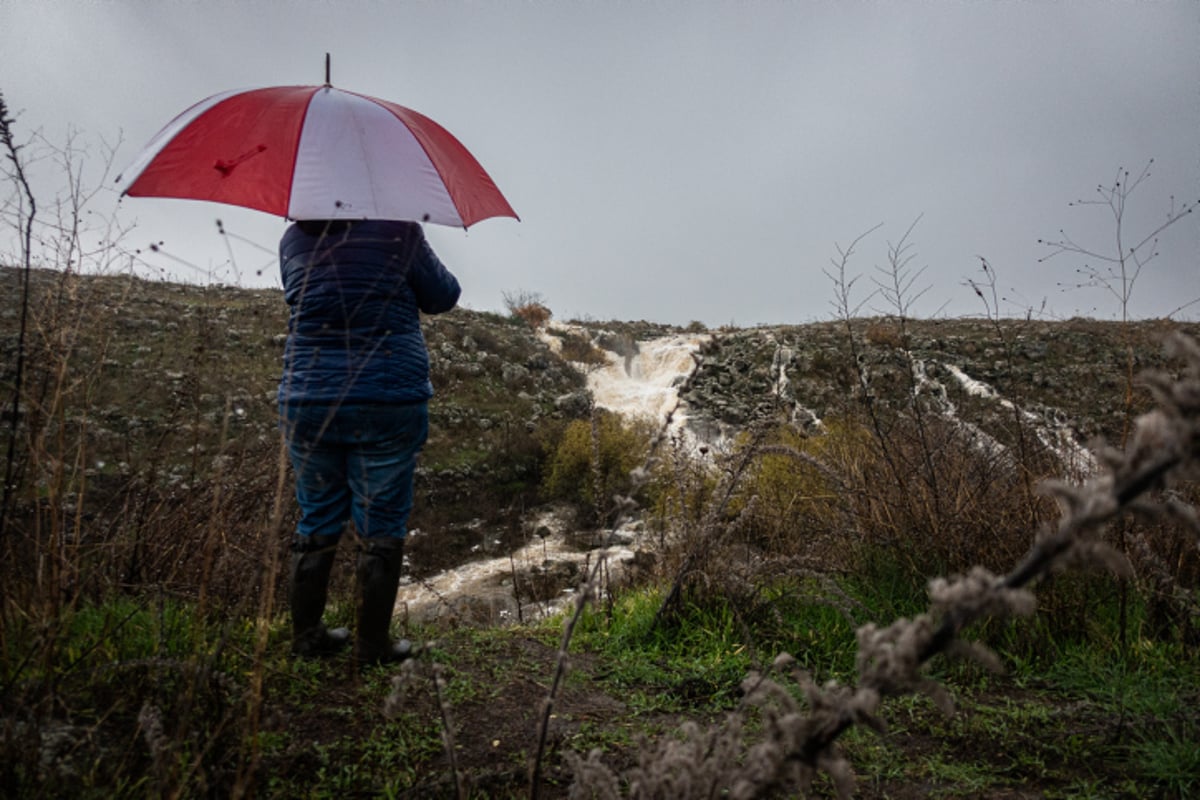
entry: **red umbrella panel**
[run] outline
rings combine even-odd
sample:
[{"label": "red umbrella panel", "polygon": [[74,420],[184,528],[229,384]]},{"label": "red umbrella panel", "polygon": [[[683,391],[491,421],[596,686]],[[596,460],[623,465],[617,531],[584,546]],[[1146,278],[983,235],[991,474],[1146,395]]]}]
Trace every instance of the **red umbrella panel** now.
[{"label": "red umbrella panel", "polygon": [[429,118],[398,104],[326,86],[291,86],[233,91],[215,95],[187,109],[160,131],[119,179],[123,194],[203,200],[252,208],[292,219],[402,219],[465,227],[490,217],[517,216],[485,170],[453,135]]}]

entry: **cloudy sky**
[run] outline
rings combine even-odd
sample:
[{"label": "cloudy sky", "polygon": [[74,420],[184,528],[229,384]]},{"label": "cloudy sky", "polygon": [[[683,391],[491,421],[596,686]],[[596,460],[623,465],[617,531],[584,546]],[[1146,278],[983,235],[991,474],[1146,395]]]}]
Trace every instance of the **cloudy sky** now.
[{"label": "cloudy sky", "polygon": [[[829,260],[866,230],[848,269],[864,313],[891,311],[883,299],[867,299],[873,279],[910,226],[913,315],[972,315],[987,310],[965,282],[981,278],[979,255],[994,266],[1002,314],[1114,317],[1121,305],[1108,291],[1075,288],[1085,261],[1064,254],[1039,264],[1052,251],[1036,242],[1065,234],[1084,247],[1111,254],[1117,238],[1108,207],[1067,205],[1113,183],[1121,166],[1138,173],[1153,158],[1151,174],[1129,199],[1124,221],[1126,246],[1159,224],[1172,206],[1200,198],[1200,4],[1194,2],[817,2],[673,0],[642,2],[477,0],[434,2],[230,0],[0,0],[0,87],[23,137],[38,131],[54,144],[76,129],[96,172],[103,141],[118,142],[114,174],[173,116],[201,98],[230,88],[322,82],[324,53],[332,53],[333,85],[405,104],[441,122],[477,156],[522,218],[486,220],[467,231],[429,226],[429,239],[463,284],[465,306],[501,310],[504,293],[538,292],[558,316],[743,325],[827,319],[833,314]],[[259,286],[278,285],[272,253],[286,223],[261,213],[186,201],[129,198],[116,211],[122,223],[137,225],[124,242],[131,249],[162,241],[171,258],[146,253],[138,274]],[[1164,316],[1200,298],[1200,212],[1164,232],[1157,257],[1140,274],[1128,309],[1135,316]],[[32,172],[46,208],[64,180],[43,160]],[[113,208],[111,192],[94,199],[97,215]],[[4,229],[0,254],[12,258],[14,238]],[[237,238],[226,241],[215,230],[218,217]],[[1200,318],[1200,302],[1177,315]]]}]

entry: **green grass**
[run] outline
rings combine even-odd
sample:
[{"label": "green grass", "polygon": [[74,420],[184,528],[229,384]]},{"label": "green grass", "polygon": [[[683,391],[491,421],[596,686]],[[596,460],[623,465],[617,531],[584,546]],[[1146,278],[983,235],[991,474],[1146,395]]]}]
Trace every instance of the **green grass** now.
[{"label": "green grass", "polygon": [[728,708],[734,703],[740,682],[752,664],[750,652],[728,608],[691,606],[669,626],[655,625],[655,618],[663,598],[661,590],[633,590],[620,597],[611,612],[598,609],[586,612],[576,630],[573,646],[598,654],[604,659],[603,680],[619,692],[627,692],[634,713]]},{"label": "green grass", "polygon": [[[261,796],[304,797],[449,795],[441,721],[426,674],[393,717],[384,712],[396,672],[380,668],[352,674],[346,662],[291,661],[283,615],[273,620],[265,658],[256,658],[254,609],[264,590],[258,564],[280,531],[266,527],[279,442],[272,399],[285,311],[278,294],[207,290],[195,301],[184,291],[139,281],[72,279],[96,294],[80,304],[71,350],[48,347],[32,387],[45,386],[59,357],[69,360],[61,429],[86,454],[60,484],[30,484],[20,501],[31,551],[12,568],[10,588],[32,579],[27,564],[61,564],[63,584],[46,582],[34,604],[14,590],[0,633],[2,700],[0,782],[16,796],[137,797],[228,793],[255,748],[261,756],[254,787]],[[991,644],[1013,669],[1007,677],[937,658],[930,670],[956,697],[959,713],[946,718],[924,697],[888,698],[883,707],[889,738],[853,728],[842,741],[865,789],[877,797],[921,786],[945,797],[1031,786],[1051,797],[1187,796],[1200,790],[1199,669],[1194,648],[1142,636],[1146,612],[1131,589],[1126,647],[1117,643],[1118,592],[1109,576],[1063,576],[1039,587],[1039,614],[1032,619],[986,623],[967,633]],[[664,588],[635,589],[586,614],[570,647],[571,664],[552,726],[552,756],[599,747],[619,763],[633,763],[639,738],[673,736],[682,720],[711,721],[739,705],[742,677],[788,650],[817,681],[854,682],[855,626],[919,614],[926,608],[925,581],[941,567],[881,549],[863,554],[850,574],[829,575],[851,599],[848,621],[818,580],[774,576],[732,595],[697,581],[669,621],[655,624]],[[533,502],[548,449],[569,421],[556,415],[554,396],[579,388],[583,379],[548,363],[524,324],[494,315],[457,312],[427,323],[440,401],[419,496],[423,516],[470,519]],[[477,796],[517,796],[541,702],[551,681],[562,619],[524,628],[406,632],[414,641],[434,642],[420,668],[442,667],[442,691],[473,779],[497,779]],[[1081,374],[1044,391],[1047,403],[1073,397],[1072,417],[1111,407],[1112,387],[1095,379],[1096,349],[1113,342],[1106,327],[1061,341],[1034,367]],[[211,582],[205,611],[195,608],[188,556],[197,532],[213,533],[225,560],[225,583]],[[918,338],[971,345],[965,371],[983,376],[995,357],[969,342],[977,325],[938,322]],[[819,326],[786,331],[750,362],[766,367],[779,342],[821,356]],[[1040,399],[1027,375],[1017,370],[993,381],[1004,395]],[[69,503],[85,510],[80,531],[37,526]],[[334,624],[352,621],[352,606],[343,602],[329,615]],[[75,591],[100,601],[75,606],[58,598]],[[41,274],[42,296],[53,296],[59,275]],[[505,379],[503,365],[526,365],[530,376]],[[66,532],[68,559],[46,542]],[[76,464],[70,447],[53,455],[63,465]],[[155,743],[148,721],[159,718],[163,740]],[[233,466],[216,468],[217,453],[233,457]],[[225,420],[228,403],[246,412]]]},{"label": "green grass", "polygon": [[[621,595],[611,610],[587,612],[575,637],[582,647],[605,654],[613,663],[610,679],[619,685],[644,688],[650,709],[677,709],[679,695],[690,704],[694,697],[711,696],[713,709],[729,707],[747,670],[767,666],[779,652],[789,652],[819,679],[852,680],[856,646],[853,626],[836,606],[844,604],[840,598],[828,598],[822,586],[805,578],[789,582],[780,581],[761,590],[751,603],[739,604],[718,597],[692,601],[668,621],[655,622],[666,592],[660,588],[637,589]],[[873,583],[865,578],[847,586],[851,598],[863,604],[854,610],[863,619],[886,619],[886,611],[899,603],[888,582]]]},{"label": "green grass", "polygon": [[[80,796],[141,797],[203,774],[210,780],[227,780],[252,741],[263,757],[260,792],[273,797],[406,796],[415,791],[450,791],[439,716],[428,683],[390,719],[383,711],[396,671],[370,670],[348,682],[345,663],[288,659],[286,620],[274,620],[266,662],[252,663],[254,625],[203,621],[187,601],[119,597],[64,613],[47,651],[37,631],[9,626],[5,633],[5,677],[19,703],[54,685],[55,701],[92,740],[108,742],[104,756],[74,765],[59,780],[39,781],[22,765],[19,743],[6,744],[18,798],[78,785]],[[947,718],[924,696],[888,698],[881,711],[891,730],[886,738],[856,727],[841,741],[869,796],[885,796],[900,785],[927,785],[930,796],[952,797],[1036,785],[1049,797],[1129,797],[1131,785],[1169,797],[1187,797],[1200,786],[1200,762],[1193,742],[1200,740],[1200,662],[1181,644],[1140,639],[1122,649],[1110,637],[1058,641],[1054,661],[998,677],[948,663],[936,672],[957,700],[958,713]],[[713,720],[738,706],[743,675],[784,648],[804,657],[820,677],[852,681],[853,632],[841,613],[813,599],[814,586],[777,584],[759,598],[779,610],[756,627],[745,611],[714,600],[685,604],[670,625],[655,625],[664,590],[638,588],[585,612],[569,650],[581,666],[568,673],[564,696],[604,697],[623,712],[601,715],[560,702],[554,722],[563,732],[555,748],[583,753],[597,747],[616,758],[631,758],[641,739],[674,735],[680,719]],[[561,618],[512,629],[408,630],[410,638],[429,644],[428,665],[441,664],[450,719],[460,734],[471,731],[490,706],[503,703],[517,685],[544,697],[562,628]],[[909,594],[893,583],[860,581],[849,587],[863,617],[900,605]],[[156,761],[147,752],[137,716],[146,705],[159,709],[171,747]],[[254,731],[245,725],[244,692],[255,669],[264,674],[265,725]],[[531,749],[510,730],[503,734],[496,768],[519,776]],[[520,796],[520,792],[503,783],[496,796]],[[536,659],[522,639],[543,648]]]},{"label": "green grass", "polygon": [[0,667],[0,684],[8,685],[42,675],[47,668],[59,677],[108,668],[115,664],[154,658],[167,659],[186,658],[198,651],[203,652],[203,643],[214,634],[211,626],[196,616],[194,607],[172,600],[118,596],[105,603],[62,608],[51,628],[37,628],[19,621],[5,630],[3,663]]},{"label": "green grass", "polygon": [[1134,767],[1141,778],[1174,796],[1186,796],[1200,787],[1200,712],[1200,663],[1191,647],[1140,639],[1127,648],[1101,647],[1080,643],[1069,648],[1048,670],[1047,681],[1069,701],[1089,703],[1112,722],[1106,737],[1115,757]]},{"label": "green grass", "polygon": [[[289,797],[334,798],[350,796],[389,796],[410,789],[419,781],[421,768],[442,752],[436,731],[410,714],[370,729],[366,736],[344,736],[327,743],[314,744],[309,752],[314,765],[312,774],[295,777],[284,774],[272,775],[267,781],[268,796]],[[280,737],[276,739],[278,750],[283,750],[286,740]],[[295,742],[287,742],[285,746],[295,749]]]},{"label": "green grass", "polygon": [[[1125,787],[1137,783],[1182,798],[1200,786],[1200,717],[1195,710],[1200,694],[1200,661],[1180,644],[1142,640],[1123,651],[1115,645],[1117,604],[1095,602],[1086,636],[1070,636],[1043,622],[1022,633],[1023,620],[979,631],[1015,669],[1010,675],[993,675],[970,663],[937,659],[929,672],[955,695],[958,713],[947,718],[921,695],[887,699],[883,714],[892,731],[887,740],[855,728],[842,741],[857,771],[886,797],[888,785],[926,784],[931,796],[953,797],[1037,784],[1056,796],[1131,796]],[[669,626],[653,624],[664,593],[651,587],[626,593],[608,611],[590,611],[581,622],[574,644],[605,659],[599,680],[627,698],[633,712],[647,721],[664,712],[716,715],[737,706],[739,677],[780,650],[792,652],[817,678],[853,682],[854,636],[844,614],[820,601],[820,587],[799,582],[780,582],[759,594],[760,606],[771,609],[754,623],[746,606],[733,613],[730,605],[713,598],[686,605]],[[857,603],[851,611],[859,621],[908,616],[923,610],[923,587],[880,558],[870,571],[842,581],[842,589]],[[1035,659],[1010,656],[1006,644],[1025,654],[1048,642],[1052,645]],[[1136,627],[1144,611],[1135,601],[1130,622]],[[902,744],[908,736],[916,750]]]}]

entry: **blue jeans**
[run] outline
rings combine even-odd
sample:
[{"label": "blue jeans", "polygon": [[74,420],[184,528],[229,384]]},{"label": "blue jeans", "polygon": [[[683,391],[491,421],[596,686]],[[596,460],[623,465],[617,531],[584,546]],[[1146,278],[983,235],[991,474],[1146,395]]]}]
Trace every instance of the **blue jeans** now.
[{"label": "blue jeans", "polygon": [[417,456],[428,437],[428,408],[426,402],[401,405],[346,405],[335,407],[320,405],[285,405],[280,408],[281,423],[296,477],[296,495],[302,513],[296,532],[300,537],[331,537],[335,542],[352,517],[359,535],[366,539],[403,539],[407,532],[407,521],[413,505],[413,482]]}]

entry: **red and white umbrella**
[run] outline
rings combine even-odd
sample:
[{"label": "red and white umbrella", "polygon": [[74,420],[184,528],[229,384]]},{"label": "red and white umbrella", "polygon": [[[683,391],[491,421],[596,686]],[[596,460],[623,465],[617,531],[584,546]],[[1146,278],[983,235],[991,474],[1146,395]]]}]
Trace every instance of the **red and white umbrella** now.
[{"label": "red and white umbrella", "polygon": [[203,200],[252,208],[292,219],[399,219],[466,227],[489,217],[517,216],[485,170],[455,137],[428,117],[394,103],[326,86],[290,86],[230,91],[207,98],[181,113],[157,134],[119,179],[122,194]]}]

